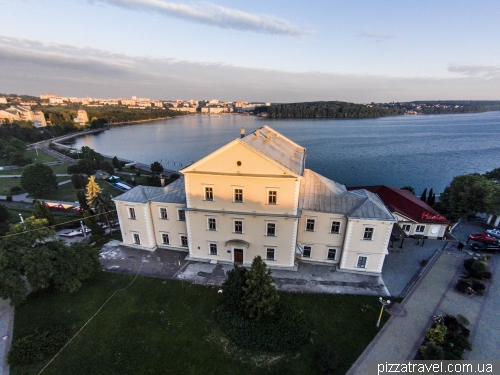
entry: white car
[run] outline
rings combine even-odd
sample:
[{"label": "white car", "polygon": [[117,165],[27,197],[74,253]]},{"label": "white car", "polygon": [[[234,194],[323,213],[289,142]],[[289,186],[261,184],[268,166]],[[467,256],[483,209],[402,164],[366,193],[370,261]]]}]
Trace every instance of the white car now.
[{"label": "white car", "polygon": [[490,235],[497,238],[500,238],[500,230],[498,229],[492,229],[485,231]]}]

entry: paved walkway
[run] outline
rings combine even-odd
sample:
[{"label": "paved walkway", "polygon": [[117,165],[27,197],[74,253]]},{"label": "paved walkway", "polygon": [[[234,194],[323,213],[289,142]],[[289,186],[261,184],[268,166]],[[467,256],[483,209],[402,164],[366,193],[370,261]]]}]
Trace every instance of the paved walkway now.
[{"label": "paved walkway", "polygon": [[[454,287],[463,271],[463,260],[469,256],[468,252],[456,250],[456,244],[452,244],[442,251],[401,305],[403,313],[391,317],[374,340],[365,350],[349,371],[348,375],[367,374],[368,361],[373,360],[381,361],[392,360],[410,360],[414,358],[425,336],[426,331],[431,325],[433,316],[439,314],[462,315],[468,319],[470,324],[472,346],[477,348],[464,354],[467,359],[500,359],[498,350],[500,339],[500,329],[492,333],[499,321],[498,316],[492,317],[500,306],[500,299],[498,292],[499,280],[494,280],[486,296],[467,296],[456,291]],[[497,260],[491,270],[496,271]],[[494,341],[489,337],[494,335]]]},{"label": "paved walkway", "polygon": [[7,362],[7,358],[8,352],[10,348],[12,336],[13,329],[14,315],[14,309],[10,305],[10,300],[4,300],[0,298],[0,363],[0,375],[9,375],[9,367]]}]

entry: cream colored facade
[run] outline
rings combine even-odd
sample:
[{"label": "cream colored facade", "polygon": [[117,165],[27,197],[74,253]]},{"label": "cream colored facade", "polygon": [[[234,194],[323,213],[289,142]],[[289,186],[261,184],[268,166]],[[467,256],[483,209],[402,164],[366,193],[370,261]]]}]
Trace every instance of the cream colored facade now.
[{"label": "cream colored facade", "polygon": [[344,270],[373,273],[381,273],[393,224],[396,220],[375,194],[364,191],[349,192],[341,185],[305,168],[306,150],[268,126],[231,142],[181,171],[182,178],[163,188],[144,187],[139,186],[115,198],[124,243],[153,250],[160,247],[189,251],[189,258],[250,265],[254,257],[260,255],[271,268],[296,269],[298,259],[334,265]]}]

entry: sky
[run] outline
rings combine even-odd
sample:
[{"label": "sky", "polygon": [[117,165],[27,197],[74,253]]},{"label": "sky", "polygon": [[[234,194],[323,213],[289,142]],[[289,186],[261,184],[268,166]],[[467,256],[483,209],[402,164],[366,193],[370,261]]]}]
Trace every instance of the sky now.
[{"label": "sky", "polygon": [[500,2],[496,0],[471,1],[451,0],[409,2],[385,0],[319,0],[301,1],[295,0],[253,1],[227,0],[200,1],[136,0],[0,0],[0,7],[3,16],[0,25],[0,93],[32,94],[55,93],[61,96],[86,96],[103,98],[135,96],[166,100],[207,99],[282,102],[337,100],[359,103],[422,100],[500,100]]}]

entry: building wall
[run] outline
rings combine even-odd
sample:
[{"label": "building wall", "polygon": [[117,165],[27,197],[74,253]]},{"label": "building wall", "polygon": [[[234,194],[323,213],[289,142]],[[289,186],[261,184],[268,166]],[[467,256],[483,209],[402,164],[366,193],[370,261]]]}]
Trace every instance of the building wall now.
[{"label": "building wall", "polygon": [[[379,273],[381,272],[391,234],[393,223],[385,221],[363,220],[349,219],[347,223],[347,228],[344,247],[340,264],[342,269],[364,272],[374,272]],[[365,228],[374,228],[372,240],[363,240]],[[357,267],[358,261],[360,256],[367,257],[366,268],[361,268]]]},{"label": "building wall", "polygon": [[[123,241],[125,244],[135,245],[133,234],[135,233],[139,234],[140,240],[140,246],[154,250],[156,247],[156,243],[153,232],[152,222],[149,204],[115,201],[119,218]],[[129,211],[129,207],[133,207],[135,211],[136,219],[130,218]]]},{"label": "building wall", "polygon": [[[339,263],[341,258],[342,251],[344,243],[344,239],[347,227],[347,218],[342,215],[308,211],[302,211],[302,215],[298,223],[297,243],[302,247],[307,246],[311,246],[311,253],[309,258],[299,254],[297,257],[305,260],[330,263]],[[332,221],[340,222],[340,226],[339,233],[331,233],[331,227]],[[307,219],[315,220],[314,231],[306,231]],[[327,259],[328,253],[328,249],[336,249],[336,255],[334,260]]]},{"label": "building wall", "polygon": [[[180,249],[188,251],[187,247],[182,246],[180,238],[180,235],[187,235],[186,221],[179,220],[178,210],[184,210],[185,205],[181,204],[169,203],[150,202],[151,214],[154,230],[155,241],[158,246],[163,247]],[[167,212],[167,219],[162,219],[161,216],[160,208],[166,208]],[[164,233],[168,234],[169,240],[169,245],[164,244],[162,234]]]},{"label": "building wall", "polygon": [[[406,235],[413,236],[418,235],[423,236],[434,239],[439,238],[443,238],[445,234],[448,224],[446,223],[442,224],[438,223],[418,223],[411,221],[407,218],[403,216],[396,213],[393,213],[397,220],[399,225],[403,228],[404,225],[409,225],[411,226],[409,231],[405,231]],[[417,226],[424,226],[424,232],[416,232]]]},{"label": "building wall", "polygon": [[[294,261],[294,253],[295,245],[294,226],[297,219],[247,215],[243,214],[228,214],[188,211],[187,216],[189,226],[193,229],[190,235],[190,256],[194,258],[211,259],[219,261],[234,262],[234,248],[243,248],[244,265],[250,265],[254,257],[259,255],[272,267],[293,267]],[[267,236],[266,226],[268,222],[276,224],[276,236]],[[248,248],[238,245],[226,245],[226,242],[232,240],[242,240],[250,243]],[[234,233],[234,220],[243,221],[243,233]],[[266,260],[266,248],[275,248],[275,260]],[[208,218],[216,218],[216,231],[208,230]],[[218,255],[210,255],[209,248],[209,243],[217,243]]]}]

